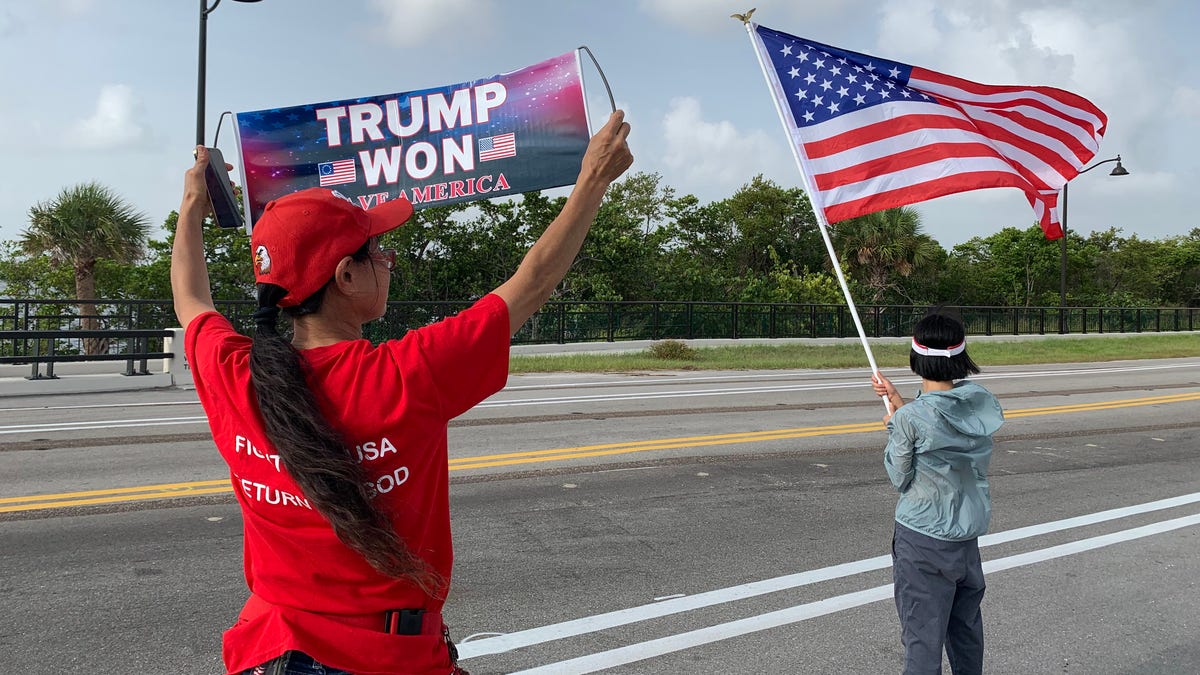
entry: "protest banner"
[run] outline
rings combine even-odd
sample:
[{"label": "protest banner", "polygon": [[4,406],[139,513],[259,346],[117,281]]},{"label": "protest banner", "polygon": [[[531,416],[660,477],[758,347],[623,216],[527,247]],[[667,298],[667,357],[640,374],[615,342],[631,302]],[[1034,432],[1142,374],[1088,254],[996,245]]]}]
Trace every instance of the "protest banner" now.
[{"label": "protest banner", "polygon": [[590,135],[578,50],[515,71],[465,83],[402,93],[237,113],[235,117],[242,172],[247,223],[253,223],[270,200],[309,187],[329,187],[366,208],[404,196],[418,209],[570,185],[577,176]]}]

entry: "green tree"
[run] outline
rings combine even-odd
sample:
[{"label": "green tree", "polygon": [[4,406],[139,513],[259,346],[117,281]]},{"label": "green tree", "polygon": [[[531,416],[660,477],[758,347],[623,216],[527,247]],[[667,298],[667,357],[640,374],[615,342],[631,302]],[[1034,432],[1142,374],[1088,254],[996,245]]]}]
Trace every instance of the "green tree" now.
[{"label": "green tree", "polygon": [[3,296],[15,298],[63,299],[73,298],[75,289],[74,275],[70,267],[54,263],[48,256],[27,254],[16,241],[5,241],[0,249],[0,281],[4,287]]},{"label": "green tree", "polygon": [[644,233],[648,234],[654,225],[659,222],[667,212],[669,203],[674,199],[675,189],[662,183],[662,176],[657,173],[637,172],[611,185],[606,196],[608,200],[622,205],[627,214],[641,223]]},{"label": "green tree", "polygon": [[1059,245],[1057,241],[1047,241],[1040,227],[1035,224],[1024,230],[1009,227],[985,238],[976,237],[954,247],[951,253],[950,269],[962,279],[962,303],[975,305],[1028,306],[1049,301],[1050,305],[1058,305],[1057,293],[1060,264]]},{"label": "green tree", "polygon": [[[19,243],[22,250],[31,256],[46,255],[55,263],[70,265],[74,274],[75,298],[80,301],[81,328],[94,330],[99,327],[95,303],[97,299],[95,275],[98,261],[110,260],[120,263],[134,263],[144,256],[149,230],[149,221],[146,215],[137,211],[110,189],[94,182],[67,187],[54,199],[36,204],[30,210],[30,226],[22,233]],[[102,339],[85,340],[85,350],[90,354],[101,353],[108,348]]]},{"label": "green tree", "polygon": [[[208,219],[205,224],[204,241],[205,255],[213,298],[218,301],[252,300],[256,297],[249,237],[242,229],[216,227],[212,220]],[[151,258],[145,273],[132,275],[130,288],[135,297],[170,298],[170,261],[178,220],[178,212],[172,211],[165,220],[163,227],[167,234],[164,241],[150,241]]]},{"label": "green tree", "polygon": [[1188,303],[1189,289],[1194,292],[1200,259],[1200,241],[1179,237],[1156,240],[1144,240],[1136,236],[1122,237],[1116,227],[1102,232],[1094,232],[1069,250],[1068,281],[1072,290],[1078,288],[1079,301],[1087,304],[1115,306],[1183,305]]},{"label": "green tree", "polygon": [[[397,268],[393,273],[390,296],[394,300],[441,300],[468,297],[459,289],[451,289],[444,277],[444,267],[441,263],[447,256],[447,240],[451,238],[448,232],[457,226],[456,219],[468,206],[462,204],[422,208],[402,227],[385,234],[382,238],[382,246],[396,248],[398,252]],[[453,298],[446,297],[448,291]]]},{"label": "green tree", "polygon": [[923,269],[933,270],[931,263],[937,263],[944,253],[940,245],[922,231],[919,212],[912,207],[900,207],[872,213],[840,222],[831,226],[831,238],[840,258],[848,268],[850,275],[869,291],[871,302],[878,304],[884,301],[901,299],[909,303],[915,302],[905,291],[904,280]]},{"label": "green tree", "polygon": [[[789,303],[796,304],[841,304],[845,302],[841,289],[834,274],[821,271],[812,273],[806,268],[797,268],[794,262],[780,260],[778,254],[772,249],[769,253],[775,264],[774,268],[767,274],[748,280],[740,300],[747,302]],[[847,279],[853,294],[855,287],[852,279]]]},{"label": "green tree", "polygon": [[774,250],[781,260],[787,261],[801,268],[820,269],[825,263],[826,257],[812,209],[804,192],[798,188],[784,188],[758,175],[726,200],[726,214],[732,220],[737,236],[730,252],[732,261],[739,269],[754,275],[768,274],[775,266],[769,251]]},{"label": "green tree", "polygon": [[785,276],[795,274],[797,270],[823,269],[826,256],[806,195],[798,188],[784,188],[757,175],[729,198],[703,205],[692,195],[667,202],[665,212],[669,222],[663,227],[664,279],[660,286],[664,297],[681,300],[718,301],[761,296],[763,288],[770,287],[769,276],[782,269]]},{"label": "green tree", "polygon": [[656,284],[661,298],[682,301],[712,301],[734,297],[740,275],[729,262],[729,257],[736,235],[732,219],[726,214],[727,206],[723,201],[702,205],[694,195],[686,195],[667,203],[666,213],[667,223],[658,230],[663,239],[659,277]]},{"label": "green tree", "polygon": [[607,193],[578,258],[564,282],[562,297],[577,300],[594,300],[609,301],[658,299],[662,247],[671,234],[661,227],[652,227],[666,211],[674,193],[672,188],[661,185],[661,177],[656,174],[638,173],[612,185]]},{"label": "green tree", "polygon": [[1170,252],[1165,266],[1167,271],[1160,280],[1163,290],[1161,295],[1167,304],[1178,306],[1195,307],[1200,306],[1200,228],[1193,228],[1188,235],[1174,238],[1175,245]]}]

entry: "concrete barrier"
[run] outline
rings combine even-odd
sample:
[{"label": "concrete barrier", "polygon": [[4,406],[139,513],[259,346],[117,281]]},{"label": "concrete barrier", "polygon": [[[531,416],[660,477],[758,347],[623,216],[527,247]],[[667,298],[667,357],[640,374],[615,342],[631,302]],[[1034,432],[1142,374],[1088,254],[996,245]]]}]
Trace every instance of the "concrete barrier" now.
[{"label": "concrete barrier", "polygon": [[193,386],[192,375],[184,354],[184,337],[182,328],[173,328],[171,337],[164,338],[164,352],[172,352],[172,358],[165,358],[150,362],[161,364],[157,370],[145,375],[125,375],[126,361],[82,362],[61,362],[54,365],[55,378],[28,379],[32,368],[28,365],[0,365],[0,397],[116,392],[160,388],[188,388]]}]

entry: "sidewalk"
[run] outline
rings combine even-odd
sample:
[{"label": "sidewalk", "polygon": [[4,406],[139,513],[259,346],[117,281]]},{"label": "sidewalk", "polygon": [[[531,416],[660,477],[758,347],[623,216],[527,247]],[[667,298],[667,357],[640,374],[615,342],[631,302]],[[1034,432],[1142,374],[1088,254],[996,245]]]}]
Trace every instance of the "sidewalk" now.
[{"label": "sidewalk", "polygon": [[[150,360],[151,375],[125,376],[126,362],[56,363],[54,371],[58,379],[29,380],[31,365],[0,365],[0,398],[9,397],[114,392],[173,387],[187,389],[193,388],[190,370],[177,364],[171,367],[172,372],[164,372],[164,360]],[[634,353],[642,351],[655,342],[650,340],[556,344],[516,345],[511,348],[512,356]],[[706,340],[681,340],[693,347],[745,346],[762,344],[859,345],[859,338],[710,339]],[[1020,341],[1069,338],[1123,337],[1137,334],[1070,334],[969,336],[968,341]],[[869,338],[870,344],[908,343],[909,338],[885,338]],[[39,371],[45,374],[46,366],[42,363]]]}]

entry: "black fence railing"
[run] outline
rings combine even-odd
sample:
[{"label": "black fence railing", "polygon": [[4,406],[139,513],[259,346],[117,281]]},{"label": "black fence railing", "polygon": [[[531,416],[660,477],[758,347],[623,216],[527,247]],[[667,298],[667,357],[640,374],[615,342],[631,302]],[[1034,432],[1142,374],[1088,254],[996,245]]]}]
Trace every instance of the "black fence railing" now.
[{"label": "black fence railing", "polygon": [[0,365],[30,365],[30,375],[25,377],[32,380],[57,379],[54,370],[56,363],[71,362],[126,361],[125,376],[149,375],[148,360],[153,359],[168,359],[174,356],[165,350],[164,340],[172,335],[171,331],[164,329],[121,330],[0,330],[0,345],[4,352],[0,357]]},{"label": "black fence railing", "polygon": [[[549,302],[514,335],[514,344],[557,343],[666,339],[855,337],[857,333],[847,306],[769,303],[661,302],[562,302]],[[1200,308],[1034,307],[965,306],[956,308],[969,335],[1194,331],[1200,328]],[[77,303],[63,300],[0,299],[0,331],[77,331],[85,328],[84,319],[103,331],[160,330],[176,325],[170,301],[148,300],[94,303],[95,315],[80,317]],[[377,341],[402,336],[406,331],[448,317],[471,305],[468,301],[449,302],[390,302],[385,317],[364,327],[367,338]],[[906,305],[867,305],[857,307],[865,332],[871,337],[903,337],[911,334],[912,325],[924,315],[927,307]],[[253,303],[245,301],[217,302],[218,308],[241,332],[252,330]],[[15,338],[0,339],[0,356],[20,356]],[[59,343],[57,354],[82,353],[86,350],[72,343]]]},{"label": "black fence railing", "polygon": [[[807,305],[756,303],[628,302],[600,303],[553,302],[542,308],[514,337],[514,343],[555,343],[663,339],[856,337],[857,332],[847,305]],[[1043,307],[1021,308],[999,307],[957,307],[969,335],[1191,331],[1200,329],[1200,308],[1165,308]],[[928,311],[926,306],[872,305],[858,307],[860,320],[868,337],[902,337],[911,335],[912,327]]]}]

